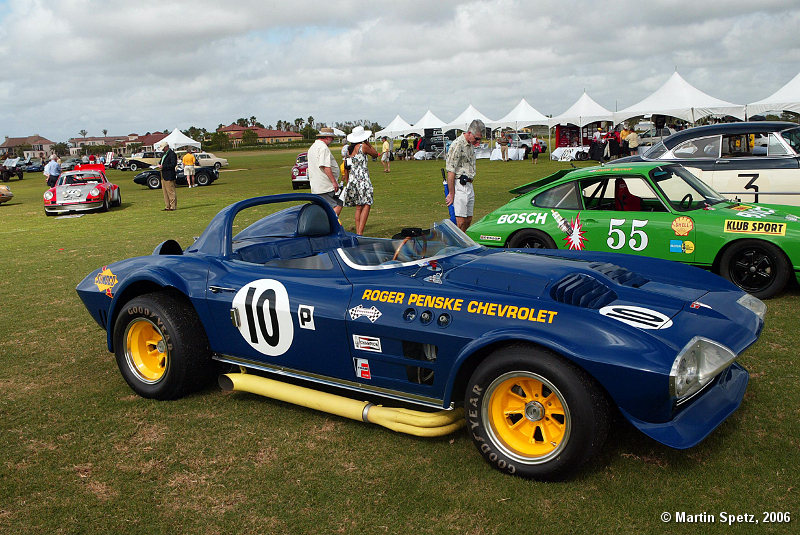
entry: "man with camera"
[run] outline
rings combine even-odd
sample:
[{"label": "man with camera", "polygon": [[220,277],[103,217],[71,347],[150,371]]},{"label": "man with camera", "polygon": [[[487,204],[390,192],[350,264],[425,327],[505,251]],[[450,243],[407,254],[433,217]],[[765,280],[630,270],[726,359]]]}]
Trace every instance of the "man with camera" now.
[{"label": "man with camera", "polygon": [[472,220],[474,204],[474,195],[473,182],[476,172],[476,160],[473,147],[480,145],[485,129],[484,123],[477,119],[471,122],[467,130],[452,143],[447,155],[446,164],[448,193],[446,199],[446,205],[454,207],[457,226],[463,231],[467,230]]}]

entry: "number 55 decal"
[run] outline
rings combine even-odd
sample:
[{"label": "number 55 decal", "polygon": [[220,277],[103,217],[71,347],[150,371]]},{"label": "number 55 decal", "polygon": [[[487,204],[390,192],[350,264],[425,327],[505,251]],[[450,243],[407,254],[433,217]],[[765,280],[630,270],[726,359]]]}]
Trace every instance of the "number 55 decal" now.
[{"label": "number 55 decal", "polygon": [[[631,223],[630,239],[627,242],[630,249],[637,252],[646,248],[649,240],[647,234],[642,230],[647,224],[649,220],[637,220],[633,219]],[[626,223],[626,219],[612,219],[610,221],[609,232],[607,242],[608,247],[614,250],[620,249],[625,245],[626,237],[624,231],[618,228]]]},{"label": "number 55 decal", "polygon": [[287,351],[292,343],[294,329],[290,309],[288,293],[285,287],[278,281],[270,279],[260,279],[248,283],[237,292],[233,300],[232,306],[236,311],[240,319],[239,330],[244,339],[255,349],[264,355],[275,356],[281,355]]}]

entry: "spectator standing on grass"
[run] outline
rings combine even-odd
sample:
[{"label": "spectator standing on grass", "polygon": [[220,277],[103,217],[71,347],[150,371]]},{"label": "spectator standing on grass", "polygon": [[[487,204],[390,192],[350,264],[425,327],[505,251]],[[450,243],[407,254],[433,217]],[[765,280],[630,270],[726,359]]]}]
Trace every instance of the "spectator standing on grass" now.
[{"label": "spectator standing on grass", "polygon": [[626,136],[625,141],[627,141],[631,156],[638,154],[638,147],[640,143],[640,139],[638,134],[634,129]]},{"label": "spectator standing on grass", "polygon": [[192,188],[196,186],[195,179],[195,174],[196,158],[192,152],[188,151],[183,157],[182,159],[184,174],[186,178],[188,187]]},{"label": "spectator standing on grass", "polygon": [[472,220],[474,205],[474,196],[473,182],[476,172],[476,160],[473,147],[480,144],[485,128],[484,122],[477,119],[471,122],[467,130],[453,142],[447,155],[446,166],[448,192],[446,198],[446,205],[454,207],[457,225],[462,231],[466,231]]},{"label": "spectator standing on grass", "polygon": [[363,235],[365,227],[373,201],[373,186],[369,176],[368,165],[368,156],[377,157],[379,152],[369,144],[368,139],[372,134],[371,130],[366,130],[361,126],[357,126],[347,137],[350,149],[348,156],[350,165],[345,175],[346,183],[343,198],[344,206],[355,207],[355,232],[359,235]]},{"label": "spectator standing on grass", "polygon": [[388,137],[384,136],[383,141],[381,155],[381,161],[383,165],[385,174],[390,172],[390,146],[388,141]]},{"label": "spectator standing on grass", "polygon": [[539,155],[541,151],[541,146],[538,138],[534,135],[531,142],[532,146],[531,147],[531,154],[532,164],[537,164]]},{"label": "spectator standing on grass", "polygon": [[498,143],[500,145],[501,157],[502,161],[508,161],[508,152],[509,140],[507,136],[501,133]]},{"label": "spectator standing on grass", "polygon": [[47,181],[48,187],[53,187],[56,183],[59,176],[61,172],[61,167],[57,155],[52,154],[49,161],[44,168],[43,173]]},{"label": "spectator standing on grass", "polygon": [[335,139],[333,129],[329,127],[323,127],[316,136],[316,140],[308,150],[307,155],[307,173],[312,193],[322,196],[333,209],[337,216],[342,212],[342,202],[338,195],[339,191],[338,181],[340,174],[340,169],[329,148],[330,143]]},{"label": "spectator standing on grass", "polygon": [[161,182],[162,190],[165,202],[165,208],[161,211],[175,211],[177,208],[176,185],[175,186],[176,175],[177,155],[167,143],[166,150],[163,155],[160,163],[161,171]]}]

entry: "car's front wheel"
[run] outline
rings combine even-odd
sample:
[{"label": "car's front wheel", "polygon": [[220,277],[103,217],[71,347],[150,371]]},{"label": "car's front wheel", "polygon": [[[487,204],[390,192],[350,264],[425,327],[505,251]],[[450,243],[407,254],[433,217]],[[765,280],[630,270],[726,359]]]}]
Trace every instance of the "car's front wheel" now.
[{"label": "car's front wheel", "polygon": [[129,165],[129,169],[134,172],[138,170],[138,166],[136,163],[132,162]]},{"label": "car's front wheel", "polygon": [[111,204],[114,205],[112,206],[118,207],[122,205],[121,193],[122,192],[118,190],[117,193],[117,198],[115,202]]},{"label": "car's front wheel", "polygon": [[210,181],[208,174],[204,173],[199,173],[201,174],[197,174],[195,178],[196,182],[199,186],[205,186],[209,185]]},{"label": "car's front wheel", "polygon": [[771,243],[760,240],[746,239],[735,243],[724,252],[720,261],[720,274],[743,290],[761,299],[765,299],[775,296],[783,290],[789,280],[791,269],[787,258],[779,248]]},{"label": "car's front wheel", "polygon": [[530,229],[524,229],[514,234],[508,241],[508,248],[538,248],[555,249],[556,247],[555,243],[549,235],[541,231]]},{"label": "car's front wheel", "polygon": [[221,163],[219,162],[215,162],[214,165],[215,169],[218,170],[221,168]]},{"label": "car's front wheel", "polygon": [[601,449],[607,435],[609,423],[609,406],[606,397],[590,376],[573,364],[545,349],[519,344],[498,350],[484,360],[472,374],[465,395],[465,414],[473,441],[487,462],[502,472],[542,480],[563,480]]},{"label": "car's front wheel", "polygon": [[113,340],[117,364],[125,380],[136,393],[143,397],[163,400],[179,398],[206,385],[213,369],[209,344],[202,325],[191,305],[173,296],[162,293],[151,293],[134,298],[124,306],[115,323]]},{"label": "car's front wheel", "polygon": [[153,174],[147,178],[147,186],[151,189],[159,189],[161,186],[161,182],[160,177],[155,174]]}]

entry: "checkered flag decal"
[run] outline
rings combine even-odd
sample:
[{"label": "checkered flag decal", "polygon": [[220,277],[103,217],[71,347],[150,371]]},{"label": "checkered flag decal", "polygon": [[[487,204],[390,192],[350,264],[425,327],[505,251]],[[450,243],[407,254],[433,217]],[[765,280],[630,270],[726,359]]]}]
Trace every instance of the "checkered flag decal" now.
[{"label": "checkered flag decal", "polygon": [[364,308],[361,304],[355,307],[350,309],[349,312],[351,319],[354,320],[362,316],[366,316],[370,321],[370,322],[374,323],[382,314],[375,306],[368,308]]}]

